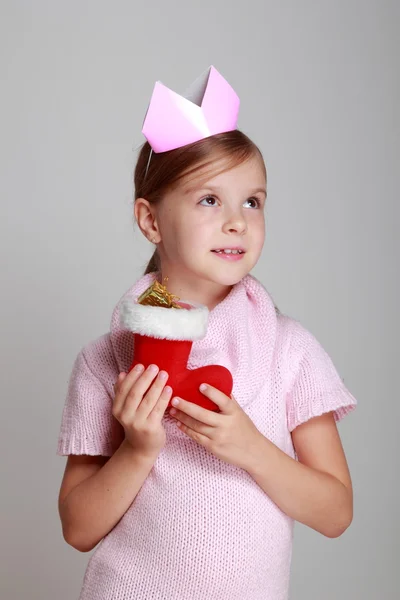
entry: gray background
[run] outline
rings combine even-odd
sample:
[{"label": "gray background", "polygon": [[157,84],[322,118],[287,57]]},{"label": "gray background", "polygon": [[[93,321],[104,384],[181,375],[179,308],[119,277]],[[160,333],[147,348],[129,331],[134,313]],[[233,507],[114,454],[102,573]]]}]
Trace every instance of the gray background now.
[{"label": "gray background", "polygon": [[114,304],[143,271],[152,247],[132,225],[132,176],[143,117],[156,78],[180,92],[211,63],[215,65],[238,91],[242,101],[239,125],[264,151],[268,172],[267,238],[262,257],[253,273],[265,284],[282,311],[298,319],[314,333],[332,357],[343,379],[360,404],[339,426],[354,482],[355,520],[342,537],[332,540],[296,523],[290,600],[388,600],[400,597],[395,583],[399,552],[397,433],[399,418],[397,377],[398,339],[398,222],[399,113],[399,2],[377,1],[191,2],[1,1],[1,54],[1,252],[2,260],[1,360],[2,384],[1,453],[1,598],[5,600],[71,600],[78,597],[89,554],[81,554],[63,542],[57,508],[57,496],[66,459],[55,455],[65,391],[73,361],[80,347],[107,331]]}]

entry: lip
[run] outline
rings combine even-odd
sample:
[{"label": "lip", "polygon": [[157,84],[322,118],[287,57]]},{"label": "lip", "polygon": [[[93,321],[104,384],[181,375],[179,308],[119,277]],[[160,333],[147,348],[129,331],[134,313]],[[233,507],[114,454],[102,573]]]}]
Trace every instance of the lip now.
[{"label": "lip", "polygon": [[243,247],[239,246],[227,247],[221,246],[221,247],[211,250],[214,251],[221,249],[239,250],[245,253],[245,249]]},{"label": "lip", "polygon": [[245,252],[242,248],[238,247],[233,247],[229,249],[241,250],[244,252],[241,254],[232,254],[218,253],[214,251],[211,251],[215,256],[222,259],[226,261],[234,262],[239,261],[244,257],[245,253]]}]

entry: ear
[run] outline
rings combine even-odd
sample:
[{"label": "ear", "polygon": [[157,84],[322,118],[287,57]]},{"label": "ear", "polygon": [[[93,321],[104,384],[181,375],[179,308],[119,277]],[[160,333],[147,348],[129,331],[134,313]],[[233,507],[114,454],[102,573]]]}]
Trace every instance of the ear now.
[{"label": "ear", "polygon": [[135,218],[141,231],[146,238],[151,242],[155,240],[155,244],[160,242],[160,234],[156,217],[156,211],[154,205],[144,198],[137,198],[134,203],[134,210]]}]

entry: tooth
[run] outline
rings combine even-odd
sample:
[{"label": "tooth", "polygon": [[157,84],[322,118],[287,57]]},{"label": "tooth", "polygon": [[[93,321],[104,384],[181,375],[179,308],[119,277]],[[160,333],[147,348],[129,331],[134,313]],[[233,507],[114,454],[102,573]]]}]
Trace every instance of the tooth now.
[{"label": "tooth", "polygon": [[236,254],[234,255],[242,254],[242,252],[241,250],[225,249],[217,249],[219,250],[214,250],[215,253]]}]

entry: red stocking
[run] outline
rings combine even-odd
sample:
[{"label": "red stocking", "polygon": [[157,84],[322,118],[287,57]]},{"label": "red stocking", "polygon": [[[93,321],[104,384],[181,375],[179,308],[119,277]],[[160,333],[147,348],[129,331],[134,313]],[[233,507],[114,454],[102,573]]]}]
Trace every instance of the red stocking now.
[{"label": "red stocking", "polygon": [[195,403],[207,409],[218,412],[218,406],[199,391],[200,383],[206,383],[218,389],[228,396],[231,395],[233,385],[232,376],[229,370],[223,366],[217,365],[210,365],[195,369],[188,369],[187,364],[193,341],[203,338],[206,332],[208,317],[208,308],[199,304],[189,308],[176,309],[143,305],[127,300],[122,304],[121,321],[134,335],[134,356],[129,371],[139,362],[146,367],[150,364],[156,364],[160,369],[168,372],[169,376],[167,384],[173,388],[173,395]]}]

